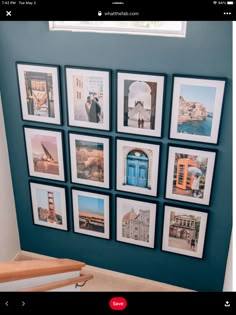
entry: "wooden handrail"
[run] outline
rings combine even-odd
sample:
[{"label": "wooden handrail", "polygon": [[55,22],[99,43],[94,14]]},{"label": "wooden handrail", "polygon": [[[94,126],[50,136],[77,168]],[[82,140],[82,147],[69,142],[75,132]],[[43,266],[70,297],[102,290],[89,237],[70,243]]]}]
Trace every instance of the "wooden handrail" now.
[{"label": "wooden handrail", "polygon": [[73,278],[55,282],[42,285],[24,289],[17,291],[20,292],[43,292],[47,291],[52,290],[70,285],[80,283],[86,281],[87,281],[93,278],[93,275],[89,274],[81,274],[80,277]]},{"label": "wooden handrail", "polygon": [[0,283],[31,278],[56,274],[69,272],[76,271],[80,271],[85,265],[85,263],[73,260],[67,259],[51,259],[49,260],[34,260],[22,261],[4,262],[0,262]]}]

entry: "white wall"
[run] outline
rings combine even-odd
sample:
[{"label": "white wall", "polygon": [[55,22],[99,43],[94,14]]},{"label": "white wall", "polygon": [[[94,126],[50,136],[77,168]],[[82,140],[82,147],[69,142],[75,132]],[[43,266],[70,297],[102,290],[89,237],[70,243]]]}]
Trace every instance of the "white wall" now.
[{"label": "white wall", "polygon": [[19,251],[20,249],[19,235],[16,217],[15,205],[13,192],[8,153],[3,115],[1,97],[0,93],[0,261],[8,261],[13,259]]}]

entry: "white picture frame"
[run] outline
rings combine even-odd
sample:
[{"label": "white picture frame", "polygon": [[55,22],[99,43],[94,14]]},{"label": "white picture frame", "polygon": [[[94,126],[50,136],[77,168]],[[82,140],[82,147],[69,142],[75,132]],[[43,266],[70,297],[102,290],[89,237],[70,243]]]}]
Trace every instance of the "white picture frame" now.
[{"label": "white picture frame", "polygon": [[110,196],[108,195],[98,193],[94,193],[82,190],[72,189],[73,214],[74,230],[75,233],[83,234],[91,236],[98,237],[106,239],[110,239]]},{"label": "white picture frame", "polygon": [[226,83],[226,79],[222,78],[192,77],[178,75],[174,75],[173,80],[173,89],[171,117],[170,132],[170,138],[172,138],[187,141],[194,141],[208,143],[217,144],[218,140],[225,89]]},{"label": "white picture frame", "polygon": [[68,117],[69,125],[83,128],[87,128],[103,130],[110,130],[110,83],[111,71],[106,69],[101,69],[89,68],[65,66],[68,113]]},{"label": "white picture frame", "polygon": [[161,137],[162,125],[163,104],[164,100],[165,75],[163,74],[128,72],[118,70],[117,75],[117,131],[124,133],[137,134],[154,137]]},{"label": "white picture frame", "polygon": [[166,179],[166,198],[181,201],[205,205],[209,205],[210,201],[212,186],[216,154],[216,152],[212,150],[200,150],[181,147],[173,146],[169,146],[168,159],[168,165]]},{"label": "white picture frame", "polygon": [[116,171],[116,189],[120,191],[130,192],[138,194],[142,194],[152,196],[157,196],[157,183],[158,183],[160,144],[155,144],[117,139],[116,142],[116,158],[117,162]]},{"label": "white picture frame", "polygon": [[30,188],[32,207],[34,224],[46,227],[51,228],[68,231],[67,216],[66,197],[66,193],[65,188],[52,185],[40,184],[41,183],[30,182]]},{"label": "white picture frame", "polygon": [[24,120],[61,125],[61,111],[59,85],[59,66],[38,64],[32,64],[16,62],[17,69],[17,73],[20,97],[21,104],[22,118]]},{"label": "white picture frame", "polygon": [[116,239],[118,241],[140,246],[151,248],[155,248],[156,215],[157,207],[156,203],[148,202],[135,199],[131,199],[127,198],[117,197],[116,200]]},{"label": "white picture frame", "polygon": [[[110,188],[110,139],[107,137],[97,137],[81,134],[69,133],[70,152],[71,168],[71,179],[73,183],[78,183],[78,184],[94,186],[104,188]],[[79,153],[79,149],[81,153],[83,154]]]},{"label": "white picture frame", "polygon": [[61,181],[65,181],[64,164],[63,152],[62,137],[62,132],[53,130],[24,127],[24,131],[26,148],[28,165],[29,175],[31,176]]}]

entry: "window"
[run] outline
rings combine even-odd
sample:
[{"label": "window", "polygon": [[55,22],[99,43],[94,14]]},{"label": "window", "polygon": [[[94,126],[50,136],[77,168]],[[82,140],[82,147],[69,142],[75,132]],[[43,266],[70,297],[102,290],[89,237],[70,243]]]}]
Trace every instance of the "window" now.
[{"label": "window", "polygon": [[167,36],[176,37],[186,37],[186,21],[49,21],[49,29],[53,31],[71,31],[88,32],[111,33],[120,33],[142,35]]}]

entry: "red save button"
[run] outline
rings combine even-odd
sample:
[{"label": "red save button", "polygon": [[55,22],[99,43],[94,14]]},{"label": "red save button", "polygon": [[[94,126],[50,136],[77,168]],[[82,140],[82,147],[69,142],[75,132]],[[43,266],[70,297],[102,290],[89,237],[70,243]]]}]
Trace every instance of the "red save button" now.
[{"label": "red save button", "polygon": [[127,301],[122,297],[115,297],[113,298],[109,301],[109,305],[111,309],[116,310],[124,310],[127,306]]}]

